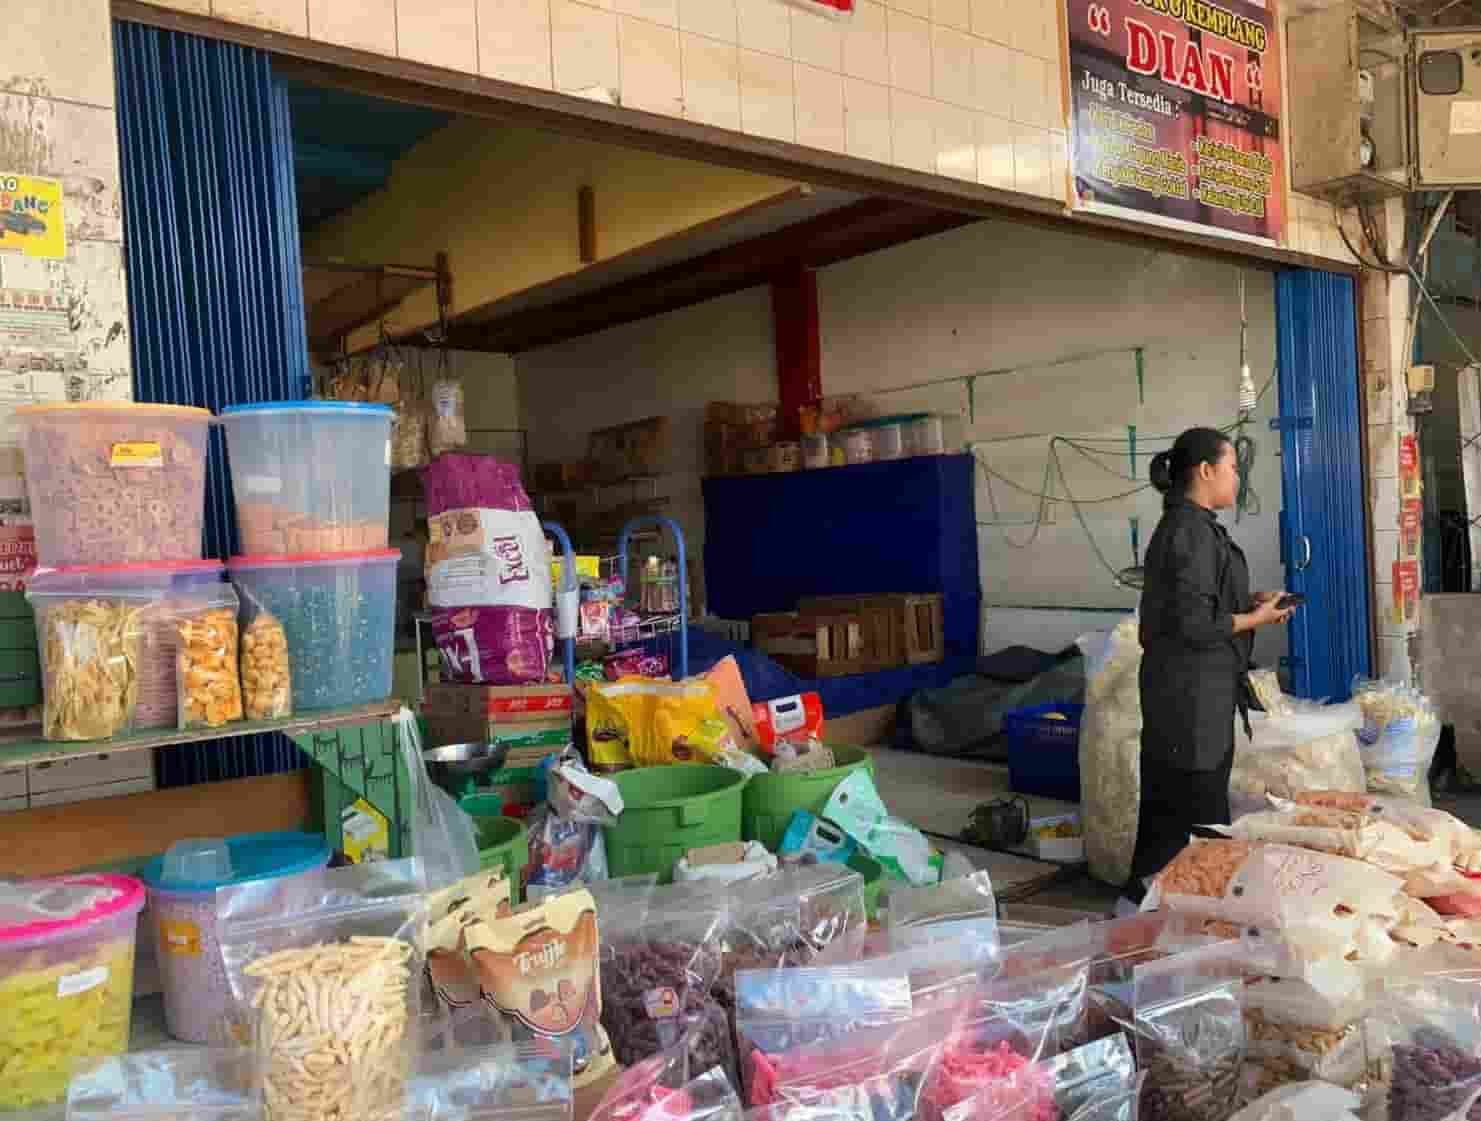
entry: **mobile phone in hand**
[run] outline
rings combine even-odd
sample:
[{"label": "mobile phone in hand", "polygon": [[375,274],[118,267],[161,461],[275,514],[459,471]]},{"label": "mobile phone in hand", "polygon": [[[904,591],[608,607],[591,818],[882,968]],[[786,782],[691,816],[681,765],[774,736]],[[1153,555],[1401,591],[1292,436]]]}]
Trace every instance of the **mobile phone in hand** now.
[{"label": "mobile phone in hand", "polygon": [[1290,610],[1305,605],[1306,601],[1305,595],[1298,593],[1283,593],[1279,598],[1277,602],[1278,609],[1283,610]]}]

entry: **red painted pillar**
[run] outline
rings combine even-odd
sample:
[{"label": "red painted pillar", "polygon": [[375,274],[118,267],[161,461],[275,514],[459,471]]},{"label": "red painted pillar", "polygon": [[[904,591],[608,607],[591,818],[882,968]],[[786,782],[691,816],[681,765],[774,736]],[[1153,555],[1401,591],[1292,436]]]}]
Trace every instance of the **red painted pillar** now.
[{"label": "red painted pillar", "polygon": [[771,287],[780,409],[779,416],[779,438],[795,440],[799,432],[799,414],[804,407],[818,404],[822,399],[820,339],[816,274],[800,262],[787,268],[773,279]]}]

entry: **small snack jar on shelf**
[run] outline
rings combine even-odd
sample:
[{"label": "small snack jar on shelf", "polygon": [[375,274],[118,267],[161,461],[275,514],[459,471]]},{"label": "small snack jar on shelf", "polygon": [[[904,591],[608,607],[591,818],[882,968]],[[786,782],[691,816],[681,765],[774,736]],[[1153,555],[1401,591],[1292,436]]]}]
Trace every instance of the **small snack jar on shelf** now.
[{"label": "small snack jar on shelf", "polygon": [[291,555],[363,552],[388,547],[392,409],[384,405],[331,401],[295,401],[230,406],[222,411],[221,422],[225,428],[242,550],[249,555]]},{"label": "small snack jar on shelf", "polygon": [[286,638],[293,712],[298,713],[383,701],[392,693],[397,550],[387,549],[356,553],[235,557],[228,563],[228,572],[240,598],[247,631],[251,632],[256,613],[267,612],[281,624]]},{"label": "small snack jar on shelf", "polygon": [[115,875],[74,875],[18,882],[0,894],[0,1072],[0,1111],[28,1109],[62,1102],[77,1061],[119,1055],[128,1050],[137,917],[144,904],[144,886],[130,877]]},{"label": "small snack jar on shelf", "polygon": [[27,489],[33,514],[38,558],[43,565],[108,565],[132,562],[197,559],[201,556],[205,481],[210,413],[204,409],[168,405],[88,402],[25,405],[15,408],[25,453]]}]

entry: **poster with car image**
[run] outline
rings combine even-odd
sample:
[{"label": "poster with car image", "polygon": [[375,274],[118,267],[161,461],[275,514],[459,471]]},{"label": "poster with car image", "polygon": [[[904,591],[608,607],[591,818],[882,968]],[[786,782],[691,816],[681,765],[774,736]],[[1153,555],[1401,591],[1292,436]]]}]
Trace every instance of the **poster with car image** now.
[{"label": "poster with car image", "polygon": [[1283,241],[1286,200],[1281,130],[1281,71],[1274,0],[1066,0],[1071,114],[1072,203],[1077,209],[1276,245]]},{"label": "poster with car image", "polygon": [[60,181],[54,179],[0,172],[0,253],[15,252],[29,257],[45,259],[63,259],[66,255],[62,185]]}]

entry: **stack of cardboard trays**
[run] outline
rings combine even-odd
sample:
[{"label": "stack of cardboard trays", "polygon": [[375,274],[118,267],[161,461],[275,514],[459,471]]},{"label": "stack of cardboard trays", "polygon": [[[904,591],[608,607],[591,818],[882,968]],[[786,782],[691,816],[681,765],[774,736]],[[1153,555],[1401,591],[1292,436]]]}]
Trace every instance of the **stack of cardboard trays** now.
[{"label": "stack of cardboard trays", "polygon": [[424,709],[432,745],[477,742],[494,743],[508,748],[504,769],[534,768],[572,743],[572,688],[563,684],[516,686],[437,684],[427,686]]}]

